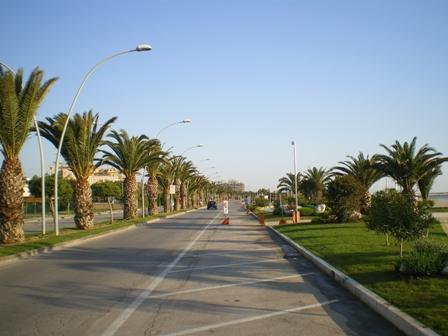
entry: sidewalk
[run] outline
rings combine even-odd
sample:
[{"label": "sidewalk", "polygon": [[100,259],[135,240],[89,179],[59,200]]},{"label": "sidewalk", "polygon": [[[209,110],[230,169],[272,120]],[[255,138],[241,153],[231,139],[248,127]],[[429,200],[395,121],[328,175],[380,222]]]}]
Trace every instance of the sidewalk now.
[{"label": "sidewalk", "polygon": [[447,234],[448,236],[448,212],[438,212],[440,213],[435,212],[434,214],[433,212],[433,216],[441,222],[441,225],[443,229]]}]

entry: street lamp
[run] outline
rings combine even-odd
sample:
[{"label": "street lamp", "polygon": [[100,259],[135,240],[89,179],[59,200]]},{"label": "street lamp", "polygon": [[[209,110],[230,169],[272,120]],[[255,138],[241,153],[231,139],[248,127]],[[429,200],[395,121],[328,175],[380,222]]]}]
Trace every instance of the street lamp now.
[{"label": "street lamp", "polygon": [[[45,196],[45,168],[44,153],[42,140],[36,117],[34,115],[34,123],[38,140],[39,149],[40,157],[41,182],[41,212],[42,230],[42,234],[45,235],[46,233],[46,210],[45,201],[46,203]],[[6,68],[10,71],[16,76],[16,71],[8,65],[0,61],[0,65]]]},{"label": "street lamp", "polygon": [[188,118],[181,121],[175,122],[168,125],[159,130],[159,132],[157,133],[155,138],[158,138],[160,134],[161,133],[166,129],[170,127],[175,125],[182,124],[191,123],[192,121],[192,120]]},{"label": "street lamp", "polygon": [[199,145],[192,146],[183,151],[180,155],[181,156],[182,156],[188,151],[192,149],[197,148],[204,147],[204,145],[202,144],[197,144]]},{"label": "street lamp", "polygon": [[294,175],[295,193],[295,216],[297,222],[298,207],[298,203],[297,184],[297,172],[296,153],[296,143],[297,142],[293,141],[291,143],[293,147],[294,157]]},{"label": "street lamp", "polygon": [[54,189],[55,205],[55,234],[59,236],[58,199],[58,175],[60,156],[63,142],[66,130],[72,113],[79,96],[85,84],[91,75],[102,65],[113,58],[122,55],[129,53],[136,52],[141,52],[153,50],[151,46],[147,44],[139,44],[136,48],[129,50],[119,52],[111,55],[103,59],[92,67],[87,73],[81,83],[78,89],[70,106],[64,126],[61,135],[57,152],[56,156],[55,167],[55,185]]},{"label": "street lamp", "polygon": [[[193,121],[189,118],[187,118],[180,121],[169,124],[158,131],[155,138],[158,139],[161,133],[168,128],[176,125],[183,124],[191,123]],[[141,185],[142,205],[142,217],[145,217],[145,213],[144,196],[144,184],[145,168],[143,168],[142,174]]]}]

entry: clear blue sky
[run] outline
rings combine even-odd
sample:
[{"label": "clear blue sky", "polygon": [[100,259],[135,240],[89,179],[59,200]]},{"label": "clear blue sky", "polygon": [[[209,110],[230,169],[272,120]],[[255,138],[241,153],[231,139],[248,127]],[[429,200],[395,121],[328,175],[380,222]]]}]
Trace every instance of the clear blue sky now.
[{"label": "clear blue sky", "polygon": [[[131,48],[142,42],[150,43],[155,49],[149,53],[128,54],[103,66],[88,83],[79,101],[77,111],[95,110],[104,119],[119,116],[114,128],[125,128],[131,133],[152,135],[169,123],[188,117],[193,119],[193,124],[170,128],[161,134],[162,140],[178,154],[188,147],[200,143],[206,144],[204,148],[190,151],[189,158],[197,162],[208,157],[212,160],[198,165],[203,168],[213,165],[224,179],[235,178],[246,183],[248,188],[275,187],[278,178],[293,168],[291,139],[298,141],[298,170],[317,166],[332,167],[348,155],[355,155],[360,151],[369,154],[381,152],[380,143],[391,145],[395,140],[408,141],[417,135],[419,145],[427,143],[448,156],[448,2],[443,0],[369,1],[164,1],[43,1],[3,0],[2,5],[0,59],[16,68],[23,67],[28,74],[36,65],[45,70],[47,76],[60,77],[39,111],[39,119],[67,110],[76,89],[85,73],[95,62],[114,52]],[[37,143],[33,136],[26,145],[22,157],[26,175],[39,173]],[[448,191],[448,167],[444,165],[444,175],[435,182],[434,191]],[[46,141],[47,161],[54,161],[55,149]]]}]

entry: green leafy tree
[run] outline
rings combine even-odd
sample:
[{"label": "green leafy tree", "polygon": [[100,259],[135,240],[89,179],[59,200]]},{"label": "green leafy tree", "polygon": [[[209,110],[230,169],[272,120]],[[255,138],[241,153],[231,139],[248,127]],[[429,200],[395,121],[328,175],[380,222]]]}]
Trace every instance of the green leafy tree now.
[{"label": "green leafy tree", "polygon": [[110,151],[102,150],[103,156],[102,163],[110,165],[120,171],[125,177],[123,183],[124,204],[123,213],[123,218],[126,219],[135,218],[137,214],[137,185],[136,176],[138,171],[146,166],[146,147],[147,137],[143,135],[137,137],[135,136],[129,137],[128,133],[124,130],[117,131],[113,129],[108,137],[112,139],[104,142],[110,149]]},{"label": "green leafy tree", "polygon": [[56,82],[57,78],[52,78],[45,82],[43,81],[44,75],[43,71],[37,68],[33,70],[25,84],[23,86],[23,70],[19,69],[16,74],[10,71],[4,72],[0,67],[0,146],[4,159],[0,171],[0,243],[12,243],[19,242],[24,240],[22,205],[23,205],[23,197],[24,177],[19,155],[30,133],[37,110],[47,94],[51,86]]},{"label": "green leafy tree", "polygon": [[361,212],[365,214],[367,211],[370,205],[371,196],[369,190],[373,184],[383,177],[383,173],[374,167],[374,160],[360,152],[357,157],[349,156],[348,157],[350,160],[339,162],[340,166],[333,167],[330,172],[335,176],[349,175],[356,179],[363,190],[363,196],[361,200]]},{"label": "green leafy tree", "polygon": [[361,201],[364,194],[364,189],[354,177],[350,175],[345,175],[343,176],[337,176],[335,179],[328,183],[327,190],[327,198],[333,214],[337,217],[338,222],[345,222],[357,219],[360,219],[355,215],[360,213]]},{"label": "green leafy tree", "polygon": [[[61,178],[58,181],[59,208],[59,210],[65,210],[68,208],[73,196],[73,189],[71,181]],[[45,190],[46,196],[50,201],[50,211],[54,217],[54,206],[53,202],[54,188],[54,175],[46,175],[45,180]],[[29,184],[30,193],[35,197],[40,197],[42,188],[41,187],[41,178],[35,175],[31,179],[28,184]]]},{"label": "green leafy tree", "polygon": [[[82,114],[77,113],[68,122],[66,133],[63,143],[61,153],[63,157],[76,179],[73,183],[74,187],[74,197],[75,223],[78,229],[88,229],[93,227],[93,204],[89,178],[100,164],[100,162],[95,163],[95,156],[99,152],[99,148],[103,143],[103,139],[107,130],[116,119],[115,117],[108,120],[99,128],[99,115],[90,111]],[[53,117],[46,118],[47,122],[38,122],[41,131],[41,135],[47,139],[56,147],[58,147],[64,125],[68,116],[64,112]]]},{"label": "green leafy tree", "polygon": [[426,206],[422,204],[416,204],[412,196],[413,195],[400,193],[394,190],[387,190],[378,192],[372,196],[372,203],[367,223],[367,228],[383,233],[392,235],[400,243],[400,257],[403,257],[403,247],[404,241],[415,240],[423,236],[426,230],[434,221],[434,219]]},{"label": "green leafy tree", "polygon": [[101,182],[98,182],[91,185],[92,193],[94,199],[101,199],[102,201],[106,201],[108,197],[113,197],[116,199],[121,199],[122,195],[121,186],[121,182],[105,181]]}]

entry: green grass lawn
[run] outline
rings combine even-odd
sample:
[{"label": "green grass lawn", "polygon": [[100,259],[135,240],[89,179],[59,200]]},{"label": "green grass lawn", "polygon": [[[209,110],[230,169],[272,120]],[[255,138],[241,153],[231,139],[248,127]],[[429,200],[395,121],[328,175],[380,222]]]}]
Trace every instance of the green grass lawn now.
[{"label": "green grass lawn", "polygon": [[130,220],[116,220],[112,225],[107,221],[99,223],[95,223],[95,227],[89,230],[69,229],[64,229],[60,231],[60,235],[58,236],[51,232],[44,236],[38,234],[28,235],[24,243],[5,245],[0,245],[0,258],[3,257],[37,249],[45,247],[49,247],[57,245],[63,242],[74,240],[85,237],[97,235],[136,224],[145,222],[152,219],[161,218],[181,212],[185,212],[187,210],[181,210],[165,214],[164,213],[154,216],[148,216],[144,218],[138,218]]},{"label": "green grass lawn", "polygon": [[[399,246],[395,244],[386,247],[384,236],[367,230],[363,223],[348,223],[344,224],[319,224],[287,225],[276,228],[283,233],[370,289],[407,313],[442,335],[448,335],[448,277],[418,278],[403,275],[395,271],[395,266],[399,259]],[[448,242],[448,238],[440,226],[436,225],[430,230],[430,235],[433,239]],[[407,244],[405,251],[409,251],[409,244]]]},{"label": "green grass lawn", "polygon": [[433,207],[435,208],[431,208],[431,212],[448,212],[448,207]]}]

